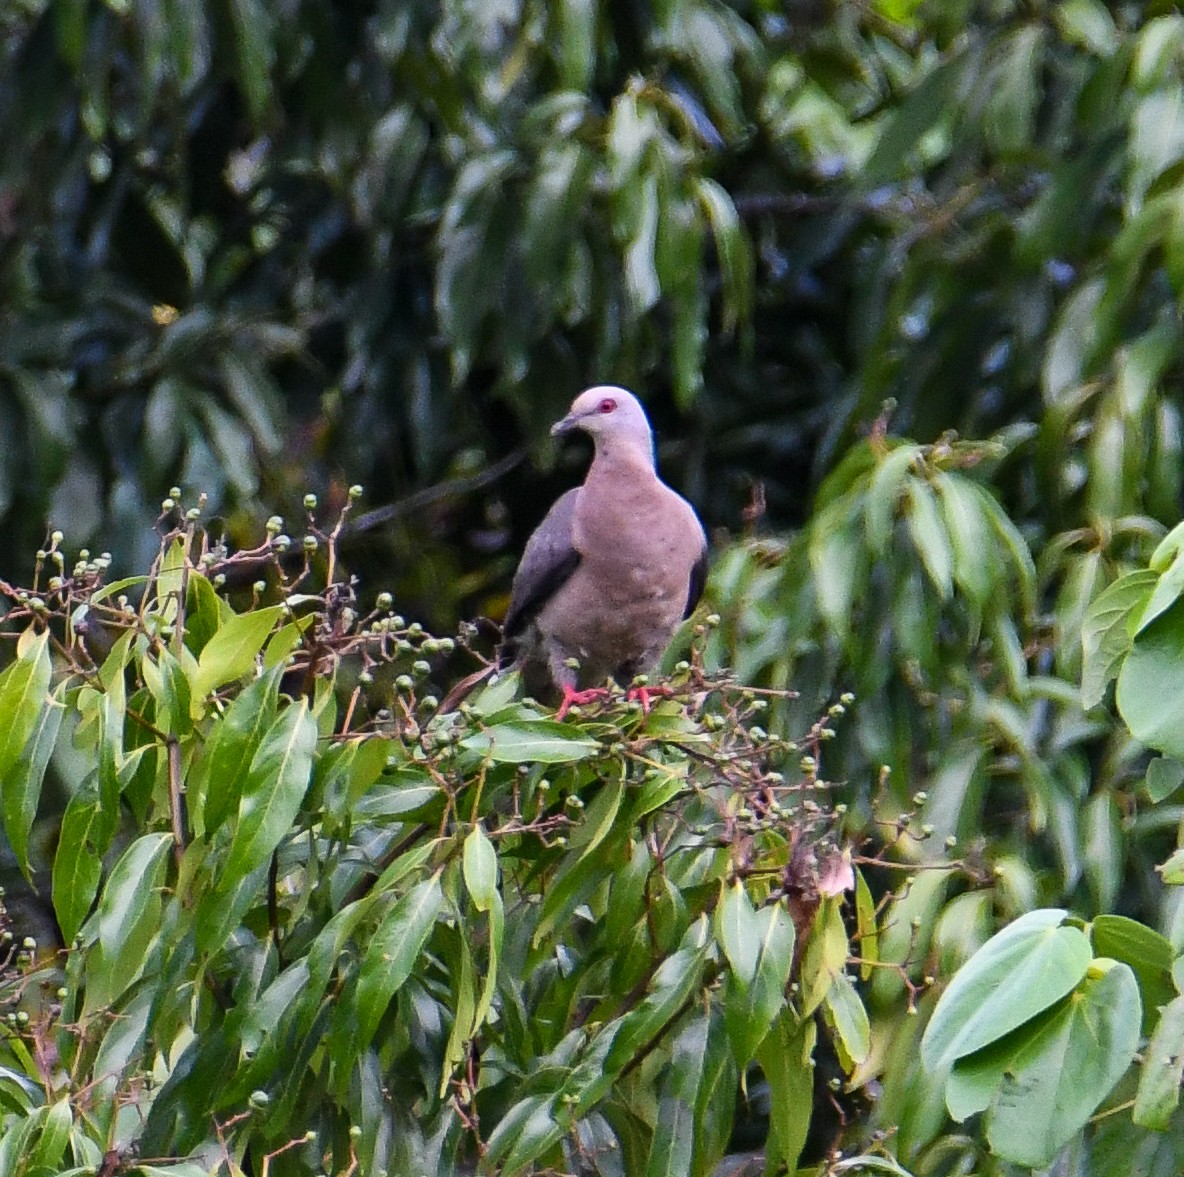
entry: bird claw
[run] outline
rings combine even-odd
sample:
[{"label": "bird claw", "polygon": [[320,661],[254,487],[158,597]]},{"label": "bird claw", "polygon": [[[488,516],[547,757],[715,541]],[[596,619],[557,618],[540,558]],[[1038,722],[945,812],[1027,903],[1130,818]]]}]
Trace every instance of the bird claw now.
[{"label": "bird claw", "polygon": [[569,687],[564,687],[562,701],[556,713],[556,720],[561,721],[565,718],[570,707],[574,705],[582,706],[594,702],[603,702],[609,700],[610,694],[606,688],[592,688],[582,691],[576,691]]},{"label": "bird claw", "polygon": [[640,701],[644,714],[648,714],[652,704],[651,700],[654,696],[671,697],[674,693],[672,688],[665,683],[655,686],[644,685],[631,688],[626,692],[626,701]]}]

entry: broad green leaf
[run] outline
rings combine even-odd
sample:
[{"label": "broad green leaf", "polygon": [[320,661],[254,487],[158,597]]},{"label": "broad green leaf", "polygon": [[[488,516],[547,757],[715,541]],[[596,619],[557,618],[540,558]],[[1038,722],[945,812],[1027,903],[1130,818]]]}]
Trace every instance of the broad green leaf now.
[{"label": "broad green leaf", "polygon": [[252,1056],[258,1054],[267,1036],[274,1032],[285,1012],[298,1000],[308,984],[310,977],[310,969],[307,960],[299,960],[285,970],[264,989],[246,1011],[243,1018],[240,1039],[243,1051]]},{"label": "broad green leaf", "polygon": [[719,265],[723,296],[723,328],[725,332],[731,331],[750,317],[753,293],[753,262],[751,246],[731,196],[719,183],[706,177],[698,177],[694,182],[695,192],[712,233]]},{"label": "broad green leaf", "polygon": [[463,853],[463,872],[466,886],[478,911],[484,912],[489,910],[498,894],[497,889],[498,868],[496,851],[484,831],[479,825],[475,825],[465,839]]},{"label": "broad green leaf", "polygon": [[816,1021],[808,1018],[797,1020],[790,1009],[785,1009],[761,1044],[757,1059],[769,1085],[770,1095],[769,1135],[766,1147],[766,1177],[785,1172],[794,1173],[807,1138],[813,1105],[814,1077],[814,1053],[817,1031]]},{"label": "broad green leaf", "polygon": [[166,647],[157,652],[157,661],[147,654],[140,662],[141,673],[156,705],[156,713],[160,726],[171,734],[181,737],[187,736],[192,729],[190,690],[189,682],[180,663]]},{"label": "broad green leaf", "polygon": [[275,669],[252,683],[235,698],[223,715],[215,717],[206,742],[191,773],[189,803],[196,831],[210,835],[236,810],[247,784],[249,769],[265,734],[274,725],[278,704],[278,690],[282,670]]},{"label": "broad green leaf", "polygon": [[559,74],[565,89],[576,91],[586,91],[595,67],[597,54],[596,24],[599,10],[595,0],[560,0],[550,11],[557,30],[552,42],[558,61]]},{"label": "broad green leaf", "polygon": [[264,652],[263,665],[266,671],[285,662],[289,655],[298,648],[305,632],[314,623],[316,615],[312,612],[291,621],[275,631],[267,642]]},{"label": "broad green leaf", "polygon": [[871,1050],[870,1030],[867,1012],[852,983],[846,975],[839,975],[835,979],[822,1005],[823,1014],[834,1035],[834,1039],[845,1071],[849,1073],[866,1060]]},{"label": "broad green leaf", "polygon": [[914,481],[907,476],[923,451],[921,446],[914,443],[902,443],[878,461],[868,487],[864,520],[869,549],[877,557],[882,555],[888,547],[894,534],[897,509],[905,487]]},{"label": "broad green leaf", "polygon": [[802,992],[801,1014],[804,1018],[818,1008],[825,998],[836,978],[844,973],[849,952],[849,945],[842,917],[840,900],[836,896],[823,899],[815,916],[803,955],[800,972]]},{"label": "broad green leaf", "polygon": [[1172,757],[1156,757],[1149,762],[1144,783],[1149,799],[1154,805],[1168,799],[1184,782],[1184,763]]},{"label": "broad green leaf", "polygon": [[1082,981],[1093,957],[1088,939],[1078,928],[1062,925],[1067,913],[1058,909],[1041,909],[1025,914],[991,939],[960,969],[942,995],[921,1041],[921,1058],[931,1072],[976,1051],[1001,1038],[1059,1001]]},{"label": "broad green leaf", "polygon": [[101,873],[101,858],[107,847],[106,827],[109,823],[103,813],[98,791],[93,785],[84,785],[71,797],[64,814],[52,871],[52,895],[59,926],[66,943],[71,943],[89,912],[97,890]]},{"label": "broad green leaf", "polygon": [[919,142],[957,107],[964,73],[979,66],[977,57],[963,52],[924,74],[919,82],[882,122],[883,130],[863,170],[863,181],[874,186],[899,176],[905,169]]},{"label": "broad green leaf", "polygon": [[1108,683],[1116,677],[1132,642],[1133,621],[1138,618],[1159,578],[1154,572],[1140,570],[1122,577],[1106,588],[1090,605],[1083,620],[1081,634],[1083,657],[1081,690],[1082,706],[1088,709],[1102,703]]},{"label": "broad green leaf", "polygon": [[1184,695],[1177,689],[1179,669],[1184,662],[1184,601],[1178,601],[1136,636],[1119,672],[1116,699],[1118,710],[1134,736],[1148,747],[1184,760]]},{"label": "broad green leaf", "polygon": [[19,812],[25,805],[24,799],[12,794],[22,783],[23,773],[14,774],[33,736],[43,712],[49,705],[47,695],[51,671],[48,629],[38,634],[29,634],[17,659],[0,674],[0,787],[3,791],[5,812]]},{"label": "broad green leaf", "polygon": [[1066,40],[1080,45],[1101,57],[1109,56],[1118,47],[1118,32],[1112,15],[1105,5],[1098,0],[1064,0],[1054,8],[1054,19],[1059,30]]},{"label": "broad green leaf", "polygon": [[119,957],[132,931],[154,905],[158,907],[160,900],[158,892],[168,851],[174,841],[170,833],[145,834],[131,844],[112,869],[105,885],[95,917],[98,937],[108,958],[114,960]]},{"label": "broad green leaf", "polygon": [[1174,954],[1172,943],[1158,932],[1135,920],[1120,915],[1104,914],[1094,918],[1089,930],[1095,956],[1115,959],[1131,967],[1138,980],[1145,1010],[1149,1019],[1156,1008],[1172,999],[1174,990],[1171,973]]},{"label": "broad green leaf", "polygon": [[14,855],[25,878],[32,882],[31,870],[28,853],[29,836],[36,813],[46,769],[57,740],[63,717],[67,709],[60,699],[63,692],[61,688],[48,700],[40,713],[21,758],[7,777],[3,790],[4,828]]},{"label": "broad green leaf", "polygon": [[1138,1044],[1142,1011],[1134,973],[1124,964],[1098,959],[1093,964],[1071,1001],[1064,1002],[1029,1039],[1022,1039],[1005,1072],[1000,1089],[987,1118],[987,1138],[993,1152],[1008,1161],[1038,1167],[1047,1165],[1064,1144],[1080,1131],[1131,1064]]},{"label": "broad green leaf", "polygon": [[232,43],[237,67],[236,74],[240,90],[246,102],[247,113],[255,127],[262,127],[267,120],[268,109],[272,101],[272,87],[274,47],[276,40],[272,12],[262,0],[230,0],[229,9],[232,25]]},{"label": "broad green leaf", "polygon": [[716,909],[715,934],[729,962],[730,974],[725,993],[724,1015],[737,1066],[743,1068],[751,1061],[785,1001],[785,991],[793,959],[795,932],[792,920],[780,905],[775,902],[755,912],[741,883],[737,881],[724,894]]},{"label": "broad green leaf", "polygon": [[1144,1052],[1132,1117],[1135,1124],[1158,1131],[1167,1131],[1179,1103],[1181,1082],[1184,1075],[1184,997],[1177,996],[1161,1007],[1154,1031]]},{"label": "broad green leaf", "polygon": [[462,748],[485,754],[494,763],[568,763],[583,759],[599,751],[598,742],[572,733],[572,727],[566,724],[543,720],[531,721],[518,720],[495,725],[465,738],[461,743]]},{"label": "broad green leaf", "polygon": [[353,1020],[353,1040],[358,1051],[368,1046],[393,995],[409,976],[444,903],[439,872],[420,883],[393,905],[370,939],[359,971],[355,999],[356,1014]]},{"label": "broad green leaf", "polygon": [[1123,840],[1120,826],[1121,817],[1117,801],[1109,791],[1102,791],[1091,797],[1084,807],[1082,827],[1085,872],[1096,910],[1107,911],[1113,909],[1122,880],[1124,863]]},{"label": "broad green leaf", "polygon": [[466,1060],[468,1053],[467,1045],[475,1031],[476,998],[472,954],[466,937],[462,935],[457,943],[460,960],[460,969],[452,968],[450,978],[453,988],[453,998],[450,1003],[453,1014],[452,1025],[442,1060],[442,1076],[438,1095],[442,1100],[447,1094],[456,1068]]},{"label": "broad green leaf", "polygon": [[863,531],[858,525],[857,508],[860,500],[844,497],[837,500],[819,514],[810,526],[807,552],[813,576],[818,609],[833,632],[842,640],[846,639],[851,630],[855,600],[866,572],[867,560]]},{"label": "broad green leaf", "polygon": [[857,927],[857,935],[854,947],[856,954],[861,958],[860,971],[860,978],[865,981],[869,979],[879,958],[879,936],[876,920],[875,902],[862,871],[857,869],[855,899]]},{"label": "broad green leaf", "polygon": [[1169,858],[1166,862],[1157,868],[1162,873],[1164,882],[1175,885],[1184,884],[1184,848],[1178,848]]},{"label": "broad green leaf", "polygon": [[977,497],[961,476],[939,473],[934,484],[940,501],[953,554],[953,580],[976,607],[982,608],[987,604],[995,579],[992,567],[995,551],[987,518]]},{"label": "broad green leaf", "polygon": [[615,776],[605,783],[585,812],[583,820],[570,837],[568,854],[562,871],[547,889],[532,942],[536,947],[547,938],[555,927],[564,923],[579,904],[585,900],[604,878],[605,864],[617,861],[621,838],[620,831],[612,836],[610,849],[595,854],[618,822],[625,785],[622,776]]},{"label": "broad green leaf", "polygon": [[698,987],[706,959],[706,927],[704,916],[700,923],[690,930],[681,948],[663,961],[652,978],[646,996],[636,1008],[622,1018],[604,1061],[604,1071],[610,1076],[633,1061],[643,1048],[649,1047],[658,1037],[670,1029],[671,1022]]},{"label": "broad green leaf", "polygon": [[200,653],[192,687],[192,716],[196,721],[205,713],[205,699],[211,691],[245,676],[255,665],[256,659],[282,612],[282,606],[272,606],[237,615],[227,620],[210,639]]},{"label": "broad green leaf", "polygon": [[1184,549],[1184,520],[1172,528],[1156,547],[1149,561],[1149,571],[1158,574],[1165,572],[1175,561],[1177,557]]},{"label": "broad green leaf", "polygon": [[[1131,635],[1136,636],[1144,630],[1169,609],[1184,595],[1184,552],[1181,552],[1163,573],[1155,578],[1153,587],[1137,619],[1137,624],[1131,628]],[[1138,577],[1140,582],[1147,578],[1148,572],[1136,571],[1121,579],[1118,583],[1123,583],[1134,577]]]},{"label": "broad green leaf", "polygon": [[672,1177],[676,1175],[705,1175],[712,1172],[727,1147],[734,1112],[736,1073],[719,1011],[715,1008],[697,1015],[685,1025],[672,1045],[670,1062],[664,1079],[645,1177]]},{"label": "broad green leaf", "polygon": [[906,485],[907,503],[905,518],[909,533],[927,574],[942,600],[947,600],[951,594],[954,563],[954,557],[947,527],[941,518],[936,495],[928,483],[918,478],[910,478]]},{"label": "broad green leaf", "polygon": [[61,1098],[51,1106],[45,1117],[38,1142],[28,1160],[27,1172],[31,1174],[43,1168],[46,1173],[60,1172],[60,1168],[69,1140],[73,1117],[69,1098]]},{"label": "broad green leaf", "polygon": [[290,832],[308,786],[317,739],[316,724],[309,712],[307,700],[289,704],[263,738],[252,760],[242,792],[232,838],[218,882],[219,890],[228,890],[266,861],[285,836]]},{"label": "broad green leaf", "polygon": [[557,1123],[558,1092],[546,1092],[528,1095],[510,1108],[494,1129],[487,1142],[486,1160],[496,1171],[509,1177],[523,1172],[530,1164],[562,1138],[563,1130]]},{"label": "broad green leaf", "polygon": [[195,656],[199,655],[223,623],[233,618],[235,614],[227,602],[218,595],[207,577],[193,570],[187,578],[187,594],[185,624],[185,645]]}]

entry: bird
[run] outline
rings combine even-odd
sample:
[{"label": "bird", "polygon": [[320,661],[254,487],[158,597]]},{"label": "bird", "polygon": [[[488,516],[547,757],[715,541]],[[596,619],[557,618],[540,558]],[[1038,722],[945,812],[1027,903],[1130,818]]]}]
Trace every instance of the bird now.
[{"label": "bird", "polygon": [[[556,717],[562,720],[571,706],[604,698],[607,678],[625,684],[653,670],[680,623],[692,613],[703,592],[708,560],[707,536],[693,506],[658,478],[651,425],[639,400],[628,390],[612,385],[598,385],[582,391],[550,432],[557,437],[581,430],[593,439],[594,455],[583,484],[562,494],[530,537],[512,582],[510,601],[503,625],[502,661],[519,667],[528,693],[542,695],[552,688],[562,695]],[[648,709],[651,688],[639,685],[628,692]]]}]

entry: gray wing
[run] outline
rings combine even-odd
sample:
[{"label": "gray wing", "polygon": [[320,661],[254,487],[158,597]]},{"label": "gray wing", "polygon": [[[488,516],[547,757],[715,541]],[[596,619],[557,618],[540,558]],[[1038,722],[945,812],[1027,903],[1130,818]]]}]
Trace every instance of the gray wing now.
[{"label": "gray wing", "polygon": [[701,598],[705,587],[708,571],[708,552],[705,546],[691,571],[688,588],[688,595],[683,614],[684,620],[690,617]]},{"label": "gray wing", "polygon": [[573,547],[572,536],[576,499],[580,488],[574,488],[561,495],[529,539],[513,580],[509,607],[503,625],[504,638],[511,639],[522,631],[533,617],[570,577],[580,562],[580,553]]}]

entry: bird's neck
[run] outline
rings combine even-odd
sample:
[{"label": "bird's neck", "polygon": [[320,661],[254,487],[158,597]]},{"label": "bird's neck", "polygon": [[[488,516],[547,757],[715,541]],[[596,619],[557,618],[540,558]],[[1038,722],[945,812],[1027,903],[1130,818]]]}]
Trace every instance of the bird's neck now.
[{"label": "bird's neck", "polygon": [[613,439],[599,439],[590,474],[603,475],[613,475],[628,474],[636,478],[640,475],[656,478],[655,462],[652,447],[634,440],[617,438]]}]

